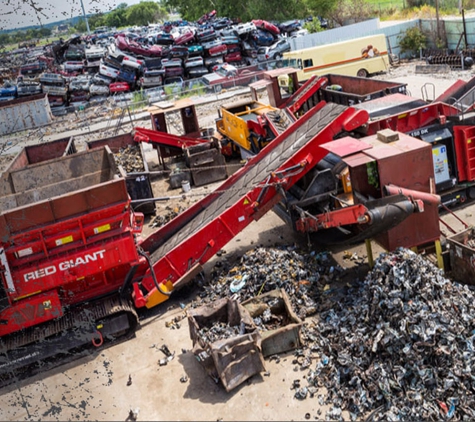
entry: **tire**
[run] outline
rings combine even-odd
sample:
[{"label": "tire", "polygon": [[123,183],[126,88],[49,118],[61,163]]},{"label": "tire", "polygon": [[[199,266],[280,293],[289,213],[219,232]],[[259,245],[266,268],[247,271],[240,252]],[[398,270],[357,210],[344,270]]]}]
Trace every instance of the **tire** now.
[{"label": "tire", "polygon": [[467,188],[467,196],[472,200],[474,200],[475,198],[475,186],[474,186]]},{"label": "tire", "polygon": [[222,85],[219,84],[215,86],[215,92],[217,93],[221,93],[222,89]]},{"label": "tire", "polygon": [[368,73],[367,70],[362,68],[358,70],[357,75],[359,77],[366,78],[368,77]]},{"label": "tire", "polygon": [[282,58],[283,57],[279,54],[276,54],[274,57],[275,60],[281,60]]}]

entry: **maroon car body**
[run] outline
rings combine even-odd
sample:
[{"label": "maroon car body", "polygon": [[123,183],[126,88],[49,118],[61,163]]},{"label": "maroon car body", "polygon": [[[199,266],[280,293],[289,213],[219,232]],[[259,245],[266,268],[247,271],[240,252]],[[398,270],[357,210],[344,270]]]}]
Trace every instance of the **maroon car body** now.
[{"label": "maroon car body", "polygon": [[280,33],[280,29],[275,25],[265,20],[257,19],[259,20],[252,20],[252,22],[257,27],[255,28],[264,29],[270,32],[275,35],[279,35]]},{"label": "maroon car body", "polygon": [[162,57],[162,55],[167,55],[164,53],[169,51],[168,50],[159,45],[155,45],[149,46],[143,45],[124,36],[118,36],[115,40],[116,46],[121,50],[125,51],[129,51],[135,54],[140,56],[151,57]]},{"label": "maroon car body", "polygon": [[182,34],[176,38],[175,37],[174,43],[177,45],[183,45],[193,41],[194,39],[194,33],[191,31],[187,31],[183,34]]},{"label": "maroon car body", "polygon": [[124,82],[114,82],[109,85],[109,89],[110,93],[125,92],[126,92],[130,91],[130,86],[128,83]]},{"label": "maroon car body", "polygon": [[165,59],[162,61],[163,67],[165,70],[165,77],[178,76],[183,76],[184,74],[184,68],[182,67],[182,63],[181,59],[180,59],[174,58],[176,59]]},{"label": "maroon car body", "polygon": [[242,56],[240,51],[234,51],[234,52],[226,54],[224,57],[224,61],[229,63],[236,62],[241,62],[242,60]]},{"label": "maroon car body", "polygon": [[225,54],[227,53],[227,47],[225,44],[221,44],[210,48],[208,51],[208,55],[211,57],[213,57]]}]

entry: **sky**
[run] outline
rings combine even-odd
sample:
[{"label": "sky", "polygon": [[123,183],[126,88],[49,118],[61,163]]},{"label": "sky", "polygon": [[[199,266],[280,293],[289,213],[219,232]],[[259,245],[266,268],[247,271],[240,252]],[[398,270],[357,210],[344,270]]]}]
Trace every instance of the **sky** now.
[{"label": "sky", "polygon": [[[82,16],[81,0],[0,0],[0,29],[19,29],[26,26],[39,25],[53,22],[78,16]],[[126,3],[129,5],[140,3],[140,0],[82,0],[86,14],[94,14],[100,12],[106,12],[115,9],[119,3]]]}]

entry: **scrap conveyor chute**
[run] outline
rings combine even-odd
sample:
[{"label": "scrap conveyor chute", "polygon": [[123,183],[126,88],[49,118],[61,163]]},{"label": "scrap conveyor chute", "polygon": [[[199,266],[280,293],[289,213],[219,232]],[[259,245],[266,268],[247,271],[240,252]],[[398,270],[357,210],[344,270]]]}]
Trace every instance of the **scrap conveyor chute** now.
[{"label": "scrap conveyor chute", "polygon": [[188,147],[197,145],[209,142],[210,141],[205,139],[199,138],[194,138],[187,136],[180,136],[164,132],[137,127],[135,130],[134,140],[137,142],[142,142],[151,143],[159,146],[166,147],[170,147],[178,149],[183,149]]},{"label": "scrap conveyor chute", "polygon": [[166,300],[172,290],[192,278],[201,271],[201,266],[234,237],[253,221],[260,218],[285,196],[285,191],[291,187],[328,153],[318,146],[333,140],[335,135],[343,131],[350,131],[364,124],[369,117],[366,111],[335,104],[326,104],[322,102],[308,112],[276,138],[241,169],[226,181],[215,191],[198,202],[143,241],[141,245],[144,251],[149,254],[149,268],[136,274],[132,282],[136,307],[152,307]]}]

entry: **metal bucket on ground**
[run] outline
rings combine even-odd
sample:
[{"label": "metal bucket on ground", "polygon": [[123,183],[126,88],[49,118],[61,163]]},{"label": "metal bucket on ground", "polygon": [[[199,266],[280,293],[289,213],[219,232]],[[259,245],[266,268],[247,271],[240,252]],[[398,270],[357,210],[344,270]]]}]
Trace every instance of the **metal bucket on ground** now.
[{"label": "metal bucket on ground", "polygon": [[184,193],[188,193],[191,189],[190,182],[186,180],[185,180],[181,182],[182,190]]}]

